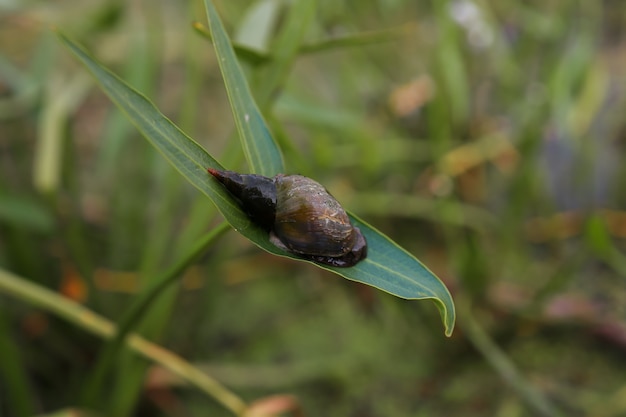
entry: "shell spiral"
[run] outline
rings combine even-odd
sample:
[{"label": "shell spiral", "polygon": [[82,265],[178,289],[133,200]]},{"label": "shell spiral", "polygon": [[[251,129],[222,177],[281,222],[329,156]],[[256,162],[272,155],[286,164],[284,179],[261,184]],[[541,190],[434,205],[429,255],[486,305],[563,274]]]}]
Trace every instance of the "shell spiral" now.
[{"label": "shell spiral", "polygon": [[238,202],[253,222],[269,232],[270,240],[275,246],[309,260],[337,267],[351,267],[367,256],[367,243],[359,228],[353,226],[348,215],[340,204],[322,185],[311,179],[300,175],[286,175],[280,174],[272,178],[250,174],[241,174],[231,171],[223,171],[209,168],[208,172],[219,181]]},{"label": "shell spiral", "polygon": [[339,257],[346,254],[354,247],[355,237],[355,231],[346,213],[338,201],[328,193],[323,186],[307,177],[296,175],[280,175],[275,178],[277,197],[274,232],[281,241],[292,251],[300,254]]}]

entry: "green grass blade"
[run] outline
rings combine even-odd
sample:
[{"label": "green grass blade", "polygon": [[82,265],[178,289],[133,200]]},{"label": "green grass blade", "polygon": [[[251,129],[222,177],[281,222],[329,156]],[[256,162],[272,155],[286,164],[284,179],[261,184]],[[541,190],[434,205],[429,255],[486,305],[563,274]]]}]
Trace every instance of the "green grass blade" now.
[{"label": "green grass blade", "polygon": [[210,30],[219,64],[224,80],[231,106],[246,158],[252,172],[263,175],[272,176],[285,171],[281,152],[270,133],[267,125],[254,99],[242,70],[239,65],[229,38],[214,7],[211,2],[207,0],[205,3]]},{"label": "green grass blade", "polygon": [[307,31],[314,19],[316,11],[316,0],[301,0],[290,4],[284,18],[281,27],[271,45],[273,59],[268,66],[261,68],[258,74],[257,88],[255,90],[257,102],[260,108],[266,111],[271,106],[279,91],[285,84],[297,57]]},{"label": "green grass blade", "polygon": [[33,183],[38,190],[43,193],[55,193],[61,185],[61,172],[64,164],[63,157],[63,150],[65,131],[65,124],[73,110],[81,101],[87,93],[90,86],[90,80],[83,75],[66,80],[54,77],[49,81],[39,125],[39,139],[34,153],[35,157],[33,167]]},{"label": "green grass blade", "polygon": [[2,409],[7,411],[12,415],[19,417],[33,416],[35,411],[34,401],[35,397],[31,391],[29,384],[28,372],[22,359],[21,354],[21,350],[16,340],[12,337],[9,319],[5,312],[4,308],[0,307],[0,345],[0,379],[3,383],[4,387],[3,391],[5,394],[4,398],[7,402]]},{"label": "green grass blade", "polygon": [[533,415],[549,417],[563,417],[564,415],[544,394],[544,393],[522,375],[511,358],[499,347],[481,325],[473,316],[466,299],[460,303],[463,313],[462,327],[468,339],[498,373],[505,383],[509,384],[527,404],[533,411]]},{"label": "green grass blade", "polygon": [[261,51],[267,51],[274,32],[277,21],[280,19],[282,10],[284,3],[282,0],[261,0],[253,2],[246,10],[238,25],[237,30],[232,39],[234,43],[238,43],[254,50]]},{"label": "green grass blade", "polygon": [[[302,44],[298,50],[298,54],[311,54],[330,51],[343,48],[366,46],[378,43],[392,41],[400,39],[408,33],[407,27],[388,29],[376,31],[371,31],[361,32],[318,40],[310,43]],[[244,61],[253,66],[258,66],[267,64],[276,58],[268,51],[255,49],[246,44],[231,40],[231,44],[239,60]],[[199,22],[193,22],[192,27],[198,34],[207,39],[212,41],[212,37],[209,29]]]},{"label": "green grass blade", "polygon": [[[258,246],[271,253],[295,259],[300,259],[293,255],[283,251],[270,243],[268,235],[261,229],[252,224],[236,203],[218,182],[208,177],[206,167],[223,168],[194,141],[187,136],[170,121],[149,101],[91,58],[88,54],[60,33],[61,40],[92,72],[104,90],[126,114],[147,139],[196,187],[211,199],[228,222],[238,231]],[[368,258],[351,268],[341,268],[323,267],[346,278],[373,286],[396,296],[408,299],[432,299],[438,305],[448,336],[452,333],[455,320],[454,306],[451,296],[443,283],[420,262],[381,233],[362,221],[352,217],[353,222],[360,227],[369,244]]]},{"label": "green grass blade", "polygon": [[212,200],[231,225],[237,229],[248,229],[250,222],[245,215],[225,192],[222,186],[208,179],[207,167],[223,169],[219,163],[213,158],[198,144],[186,135],[168,119],[146,98],[98,63],[76,44],[59,32],[60,39],[83,63],[93,74],[105,92],[111,99],[127,116],[152,145],[156,147],[171,164],[189,181]]},{"label": "green grass blade", "polygon": [[[8,271],[0,268],[0,294],[6,294],[21,301],[38,307],[53,314],[58,317],[71,323],[82,329],[105,339],[113,338],[117,333],[115,324],[80,304]],[[145,358],[160,364],[173,373],[216,400],[235,415],[241,416],[247,405],[240,398],[209,375],[166,349],[150,342],[146,339],[136,334],[129,334],[125,341],[125,346],[138,353]]]},{"label": "green grass blade", "polygon": [[183,271],[196,261],[198,257],[205,253],[210,246],[227,230],[228,225],[223,223],[201,238],[184,256],[179,258],[177,262],[161,274],[157,276],[147,289],[137,297],[135,301],[125,312],[119,322],[117,333],[105,347],[96,364],[91,378],[86,384],[84,390],[85,402],[90,405],[94,403],[102,386],[105,377],[116,359],[127,335],[136,327],[141,318],[147,316],[146,312],[152,307],[160,296],[178,280]]},{"label": "green grass blade", "polygon": [[342,48],[366,46],[382,42],[386,42],[398,40],[409,33],[408,27],[395,28],[372,31],[358,32],[325,39],[303,45],[300,49],[299,53],[307,54],[334,50]]},{"label": "green grass blade", "polygon": [[[246,45],[231,41],[233,49],[239,59],[252,66],[258,66],[270,62],[272,58],[268,52],[256,50]],[[197,33],[206,39],[212,41],[212,37],[209,29],[200,22],[193,22],[192,27]]]},{"label": "green grass blade", "polygon": [[445,329],[446,336],[451,336],[455,322],[455,307],[449,291],[436,275],[417,259],[379,231],[366,223],[350,214],[351,222],[360,228],[368,243],[368,257],[352,268],[345,268],[323,267],[336,273],[348,279],[369,285],[401,298],[412,300],[430,299],[435,302],[440,313]]}]

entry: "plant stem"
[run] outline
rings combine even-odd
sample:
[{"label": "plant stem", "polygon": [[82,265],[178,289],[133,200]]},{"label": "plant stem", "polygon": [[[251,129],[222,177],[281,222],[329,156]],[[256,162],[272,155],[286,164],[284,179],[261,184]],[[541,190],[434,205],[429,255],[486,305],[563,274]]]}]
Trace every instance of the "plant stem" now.
[{"label": "plant stem", "polygon": [[[0,291],[26,302],[37,306],[62,318],[92,333],[105,339],[113,339],[118,333],[115,326],[112,322],[83,306],[48,289],[32,283],[22,277],[13,274],[0,268]],[[127,347],[154,362],[159,364],[184,380],[212,397],[235,415],[242,416],[247,406],[239,397],[211,377],[177,355],[135,334],[129,334],[124,340]]]},{"label": "plant stem", "polygon": [[474,318],[469,305],[469,301],[457,298],[457,304],[459,311],[460,326],[464,331],[470,341],[474,346],[503,379],[514,389],[527,404],[532,409],[539,415],[546,417],[562,417],[563,415],[546,397],[522,376],[512,361],[496,344]]},{"label": "plant stem", "polygon": [[154,280],[151,286],[141,293],[121,319],[116,333],[105,346],[98,359],[91,377],[83,392],[83,404],[87,406],[95,406],[102,403],[99,397],[100,393],[104,392],[104,387],[106,378],[113,366],[126,337],[144,315],[156,299],[172,284],[178,280],[180,274],[202,254],[219,237],[229,229],[228,223],[223,222],[202,238],[176,263],[161,275]]}]

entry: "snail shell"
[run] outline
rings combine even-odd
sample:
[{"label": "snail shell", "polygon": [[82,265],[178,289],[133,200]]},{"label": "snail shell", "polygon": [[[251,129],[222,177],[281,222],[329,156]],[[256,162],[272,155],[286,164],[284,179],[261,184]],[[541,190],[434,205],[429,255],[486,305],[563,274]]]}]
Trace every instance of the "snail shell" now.
[{"label": "snail shell", "polygon": [[270,241],[279,248],[316,262],[339,267],[351,267],[367,256],[367,243],[360,230],[352,225],[347,214],[340,204],[322,185],[311,179],[300,175],[286,175],[280,174],[272,178],[251,174],[240,174],[230,171],[220,171],[209,168],[208,172],[221,182],[236,199],[251,219],[270,233]]}]

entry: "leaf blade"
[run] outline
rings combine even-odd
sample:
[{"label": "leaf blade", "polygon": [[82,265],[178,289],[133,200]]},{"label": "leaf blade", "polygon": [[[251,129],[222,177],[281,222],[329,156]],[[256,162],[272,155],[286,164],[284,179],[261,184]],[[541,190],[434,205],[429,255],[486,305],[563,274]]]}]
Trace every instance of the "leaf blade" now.
[{"label": "leaf blade", "polygon": [[253,97],[245,77],[238,62],[229,38],[219,17],[213,5],[210,0],[205,0],[205,4],[210,31],[231,106],[246,158],[252,172],[270,177],[285,171],[281,151],[271,135],[268,127]]},{"label": "leaf blade", "polygon": [[448,290],[441,280],[421,262],[382,233],[350,213],[351,222],[359,228],[366,238],[368,243],[368,256],[354,267],[346,269],[336,268],[327,268],[345,278],[369,285],[398,297],[410,300],[421,300],[428,299],[433,300],[439,310],[445,329],[446,336],[451,336],[455,323],[455,308],[453,300]]},{"label": "leaf blade", "polygon": [[[127,115],[138,129],[189,182],[210,198],[227,221],[239,232],[261,248],[273,254],[299,260],[303,260],[280,249],[270,243],[268,234],[253,224],[220,184],[210,178],[206,171],[208,167],[223,169],[202,147],[186,135],[168,119],[146,98],[98,63],[73,42],[59,32],[60,39],[83,63],[90,70],[105,92]],[[396,296],[407,299],[431,299],[436,303],[445,327],[445,333],[449,336],[452,332],[455,320],[454,304],[449,292],[443,283],[418,260],[381,233],[358,218],[351,216],[352,221],[360,228],[368,242],[369,253],[365,260],[350,268],[338,268],[315,264],[345,278],[373,286]]]},{"label": "leaf blade", "polygon": [[152,102],[129,86],[114,74],[95,61],[81,48],[59,31],[58,36],[71,52],[89,69],[101,86],[104,91],[119,108],[123,111],[135,126],[158,151],[187,179],[214,202],[220,211],[235,228],[244,229],[248,227],[249,221],[219,184],[208,180],[207,167],[222,169],[224,168],[198,144],[186,135],[156,108]]}]

